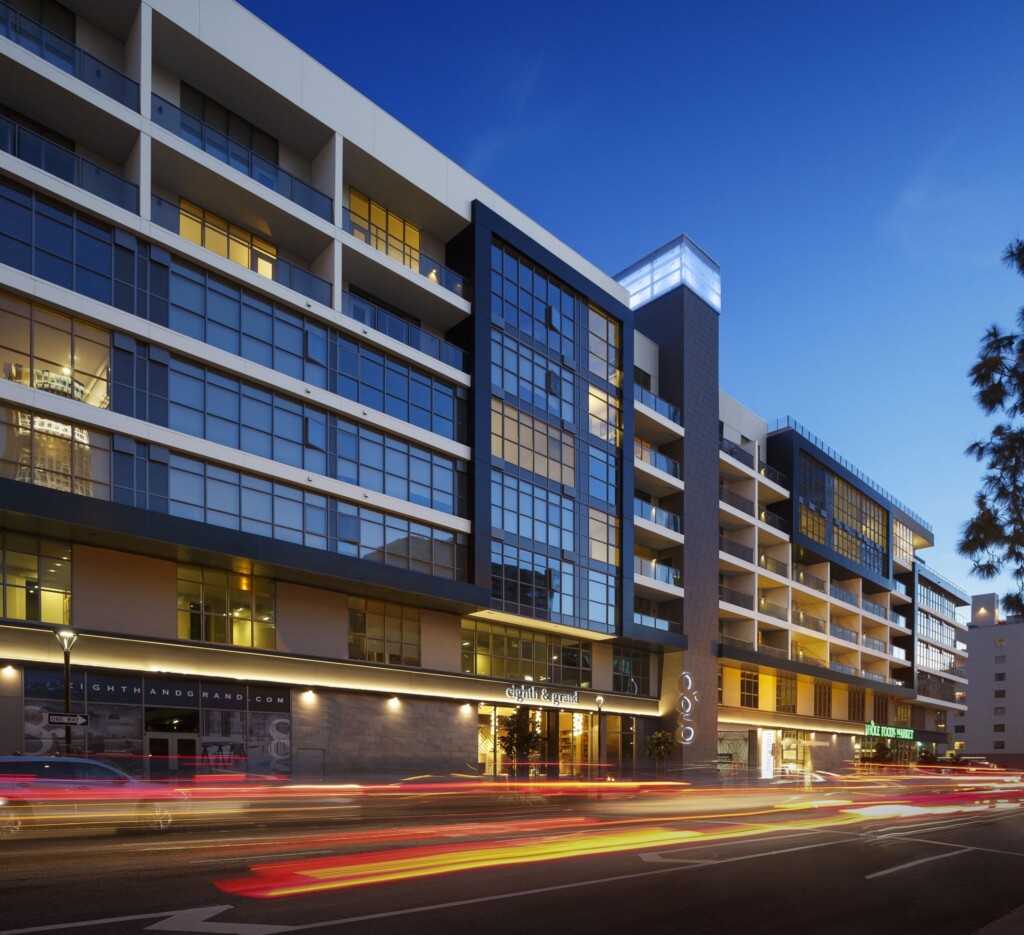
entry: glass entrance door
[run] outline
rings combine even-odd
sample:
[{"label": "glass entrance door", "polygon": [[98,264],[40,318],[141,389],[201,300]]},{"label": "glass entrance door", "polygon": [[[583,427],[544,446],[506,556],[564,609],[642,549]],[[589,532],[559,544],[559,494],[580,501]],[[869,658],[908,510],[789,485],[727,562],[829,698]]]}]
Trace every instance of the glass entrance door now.
[{"label": "glass entrance door", "polygon": [[153,780],[165,780],[174,781],[191,778],[195,775],[198,753],[198,734],[160,733],[151,732],[146,734],[144,742],[145,765],[145,778]]}]

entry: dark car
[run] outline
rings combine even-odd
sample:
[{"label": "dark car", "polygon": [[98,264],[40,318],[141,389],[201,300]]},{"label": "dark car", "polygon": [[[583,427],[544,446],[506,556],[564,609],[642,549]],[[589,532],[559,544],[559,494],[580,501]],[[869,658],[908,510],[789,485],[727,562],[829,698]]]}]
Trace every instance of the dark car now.
[{"label": "dark car", "polygon": [[185,803],[184,794],[165,784],[142,781],[100,760],[67,756],[13,756],[0,756],[0,837],[11,837],[25,828],[80,827],[132,827],[145,830],[165,830]]}]

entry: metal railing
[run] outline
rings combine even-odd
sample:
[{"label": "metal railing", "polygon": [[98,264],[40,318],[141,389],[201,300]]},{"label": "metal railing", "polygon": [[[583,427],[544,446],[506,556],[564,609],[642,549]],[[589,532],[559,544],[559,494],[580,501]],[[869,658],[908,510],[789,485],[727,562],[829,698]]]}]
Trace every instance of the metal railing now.
[{"label": "metal railing", "polygon": [[785,533],[789,533],[790,529],[790,524],[788,520],[762,507],[758,515],[759,520]]},{"label": "metal railing", "polygon": [[863,635],[861,641],[862,645],[867,648],[883,653],[887,653],[887,644],[883,641],[867,635]]},{"label": "metal railing", "polygon": [[719,585],[719,600],[753,611],[754,606],[754,596],[723,585]]},{"label": "metal railing", "polygon": [[667,584],[677,587],[682,587],[682,573],[680,569],[668,565],[660,564],[653,560],[634,555],[634,575],[640,575]]},{"label": "metal railing", "polygon": [[829,593],[832,597],[845,603],[855,606],[859,606],[858,597],[854,594],[841,588],[834,584],[831,584]]},{"label": "metal railing", "polygon": [[761,460],[758,464],[758,470],[761,475],[780,486],[788,489],[789,485],[789,481],[788,476]]},{"label": "metal railing", "polygon": [[749,468],[753,469],[755,465],[755,460],[754,455],[742,448],[739,444],[720,436],[719,443],[720,450]]},{"label": "metal railing", "polygon": [[886,619],[888,615],[888,609],[883,606],[872,601],[866,598],[862,598],[861,602],[861,606],[863,610],[873,614],[881,618]]},{"label": "metal railing", "polygon": [[461,349],[424,330],[414,323],[403,319],[365,299],[345,291],[342,296],[342,314],[461,371],[466,370],[466,355]]},{"label": "metal railing", "polygon": [[682,414],[679,408],[638,384],[634,384],[634,400],[653,410],[664,417],[677,424],[682,426]]},{"label": "metal railing", "polygon": [[793,611],[792,622],[797,625],[816,632],[825,633],[827,626],[826,621],[804,611],[796,606]]},{"label": "metal railing", "polygon": [[792,580],[823,593],[826,593],[827,588],[825,580],[811,574],[799,566],[793,566]]},{"label": "metal railing", "polygon": [[84,51],[71,42],[59,36],[33,20],[13,9],[11,5],[0,0],[0,36],[4,36],[20,46],[136,112],[139,108],[139,85],[127,76]]},{"label": "metal railing", "polygon": [[464,296],[466,291],[464,278],[421,251],[388,236],[388,232],[367,220],[351,213],[346,207],[343,211],[343,229],[354,237],[393,259],[402,265],[459,296]]},{"label": "metal railing", "polygon": [[787,563],[771,557],[764,553],[759,556],[759,565],[766,570],[784,577],[788,575],[789,567]]},{"label": "metal railing", "polygon": [[831,622],[829,627],[829,631],[832,636],[846,641],[852,643],[859,643],[859,635],[854,631]]},{"label": "metal railing", "polygon": [[681,622],[673,621],[634,610],[633,615],[633,621],[635,625],[643,626],[666,632],[670,632],[679,633],[683,632],[683,626]]},{"label": "metal railing", "polygon": [[813,653],[806,650],[799,644],[795,642],[793,644],[793,650],[791,658],[795,661],[824,668],[828,665],[825,660]]},{"label": "metal railing", "polygon": [[636,439],[634,439],[634,458],[650,465],[666,474],[678,479],[682,477],[682,467],[680,463]]},{"label": "metal railing", "polygon": [[634,516],[656,524],[675,533],[681,532],[682,522],[681,518],[677,515],[638,498],[634,498],[633,509]]},{"label": "metal railing", "polygon": [[[272,275],[267,278],[327,306],[331,306],[331,284],[283,259],[269,256],[255,250],[248,250],[249,264],[247,268],[262,275],[258,266],[259,262],[270,268]],[[154,194],[152,198],[151,218],[153,222],[176,234],[180,234],[180,206]],[[232,257],[225,257],[234,262],[238,262]],[[214,250],[220,256],[224,255]]]},{"label": "metal railing", "polygon": [[758,612],[762,613],[785,622],[789,622],[789,608],[769,602],[764,596],[760,596],[758,602]]},{"label": "metal railing", "polygon": [[720,534],[719,539],[719,543],[720,551],[724,552],[752,564],[754,557],[754,550],[750,547],[741,544],[725,536]]},{"label": "metal railing", "polygon": [[721,501],[752,516],[754,515],[754,503],[750,500],[735,493],[724,486],[720,484],[719,489],[719,497]]},{"label": "metal railing", "polygon": [[854,676],[858,674],[856,667],[843,664],[836,661],[830,661],[829,666],[831,670]]},{"label": "metal railing", "polygon": [[333,221],[333,202],[331,198],[240,144],[196,117],[187,113],[154,93],[152,104],[152,118],[153,122],[282,196],[326,221]]},{"label": "metal railing", "polygon": [[0,117],[0,149],[36,167],[116,205],[134,213],[138,213],[138,187],[115,173],[79,156],[74,152],[47,139],[8,118]]}]

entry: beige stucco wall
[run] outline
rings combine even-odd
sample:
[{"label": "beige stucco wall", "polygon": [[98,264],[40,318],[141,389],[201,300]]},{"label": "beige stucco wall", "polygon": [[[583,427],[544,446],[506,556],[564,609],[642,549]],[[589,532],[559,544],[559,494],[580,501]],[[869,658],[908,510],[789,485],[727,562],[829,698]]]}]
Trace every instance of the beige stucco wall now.
[{"label": "beige stucco wall", "polygon": [[348,623],[348,596],[341,593],[279,581],[276,585],[276,600],[277,652],[333,659],[347,659]]}]

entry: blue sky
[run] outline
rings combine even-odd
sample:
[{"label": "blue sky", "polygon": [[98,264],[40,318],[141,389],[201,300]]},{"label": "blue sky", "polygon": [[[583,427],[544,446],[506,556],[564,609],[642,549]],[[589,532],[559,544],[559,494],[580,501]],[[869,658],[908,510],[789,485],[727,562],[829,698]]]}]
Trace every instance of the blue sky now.
[{"label": "blue sky", "polygon": [[995,320],[1009,326],[1024,298],[1024,281],[999,261],[1007,242],[1024,234],[1024,127],[1018,83],[1024,4],[1013,2],[801,2],[551,3],[352,3],[341,0],[244,0],[244,5],[591,261],[611,274],[684,231],[722,266],[720,374],[722,389],[767,419],[791,415],[933,525],[937,544],[923,558],[972,593],[1003,588],[975,578],[954,551],[958,531],[970,513],[981,467],[961,453],[988,425],[973,402],[966,375],[984,329]]}]

